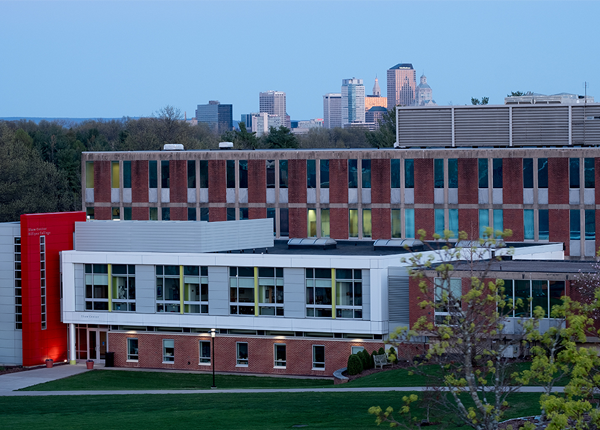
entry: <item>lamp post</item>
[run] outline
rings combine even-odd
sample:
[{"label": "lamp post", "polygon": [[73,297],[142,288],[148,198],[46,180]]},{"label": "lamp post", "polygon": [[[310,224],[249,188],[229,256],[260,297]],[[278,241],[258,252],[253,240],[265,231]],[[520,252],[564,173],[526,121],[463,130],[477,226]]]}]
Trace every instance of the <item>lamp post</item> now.
[{"label": "lamp post", "polygon": [[211,329],[212,351],[211,357],[212,365],[213,380],[212,384],[211,389],[215,389],[216,388],[215,381],[215,358],[214,345],[216,333],[216,329],[212,328],[214,329]]}]

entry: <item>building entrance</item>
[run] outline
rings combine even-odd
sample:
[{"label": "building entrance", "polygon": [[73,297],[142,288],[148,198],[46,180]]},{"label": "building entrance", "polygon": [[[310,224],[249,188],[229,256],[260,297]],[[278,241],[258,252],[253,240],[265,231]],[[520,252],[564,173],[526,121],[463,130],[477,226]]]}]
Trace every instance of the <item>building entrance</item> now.
[{"label": "building entrance", "polygon": [[107,344],[107,329],[92,328],[88,328],[87,332],[88,336],[87,343],[88,348],[87,355],[89,359],[97,361],[98,360],[105,360],[106,353],[108,345]]}]

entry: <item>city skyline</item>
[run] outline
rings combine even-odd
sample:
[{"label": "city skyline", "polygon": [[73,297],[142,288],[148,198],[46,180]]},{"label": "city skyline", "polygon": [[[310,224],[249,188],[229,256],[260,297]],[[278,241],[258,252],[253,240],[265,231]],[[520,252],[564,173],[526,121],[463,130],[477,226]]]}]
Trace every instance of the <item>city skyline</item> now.
[{"label": "city skyline", "polygon": [[[322,117],[323,94],[339,91],[341,79],[356,75],[370,90],[375,76],[379,77],[382,96],[387,94],[386,71],[395,64],[412,63],[418,76],[425,74],[435,90],[434,99],[438,105],[469,105],[471,97],[489,96],[491,104],[502,104],[505,96],[512,91],[532,91],[545,94],[565,92],[584,94],[584,82],[588,81],[588,94],[596,94],[600,61],[582,41],[595,39],[594,16],[600,16],[600,4],[596,2],[548,2],[541,9],[538,2],[357,2],[347,11],[337,2],[320,2],[318,12],[306,2],[204,1],[172,2],[38,2],[33,9],[29,1],[0,3],[0,36],[4,42],[0,53],[10,66],[0,69],[0,117],[43,117],[110,118],[147,116],[167,105],[172,105],[191,118],[197,105],[208,100],[225,100],[233,105],[233,118],[239,120],[241,113],[257,112],[256,94],[272,88],[287,93],[287,112],[294,120]],[[381,11],[383,26],[393,15],[414,16],[427,10],[429,27],[423,31],[418,21],[403,21],[403,32],[383,34],[385,43],[375,43],[369,38],[358,39],[348,46],[337,44],[331,49],[345,22],[361,23],[355,10]],[[253,56],[239,48],[239,40],[269,40],[271,52],[279,52],[277,56]],[[517,17],[531,16],[539,23],[570,22],[574,25],[509,26]],[[246,62],[243,81],[239,80],[240,63]],[[22,16],[27,18],[28,31],[22,31]],[[269,22],[269,26],[255,26],[258,20]],[[321,30],[307,33],[307,24]],[[581,10],[590,20],[582,23]],[[302,55],[292,54],[299,48]]]}]

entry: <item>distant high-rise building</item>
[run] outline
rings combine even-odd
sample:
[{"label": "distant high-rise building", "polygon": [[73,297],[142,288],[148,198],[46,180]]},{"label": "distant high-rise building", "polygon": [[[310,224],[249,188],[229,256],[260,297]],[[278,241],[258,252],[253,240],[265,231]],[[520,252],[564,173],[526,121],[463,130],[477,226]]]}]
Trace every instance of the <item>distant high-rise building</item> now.
[{"label": "distant high-rise building", "polygon": [[323,104],[324,128],[330,129],[342,126],[342,112],[341,106],[342,100],[341,93],[329,93],[323,96]]},{"label": "distant high-rise building", "polygon": [[215,131],[219,133],[224,133],[225,131],[232,130],[233,126],[232,108],[232,104],[220,104],[219,101],[212,100],[207,104],[201,105],[197,105],[196,114],[196,120],[200,123],[206,123]]},{"label": "distant high-rise building", "polygon": [[282,118],[278,115],[272,115],[265,112],[255,113],[249,114],[252,116],[251,123],[251,131],[256,133],[256,136],[259,137],[263,135],[268,133],[270,127],[279,128],[282,124]]},{"label": "distant high-rise building", "polygon": [[343,79],[342,82],[341,92],[342,118],[342,127],[344,124],[357,123],[365,123],[365,90],[362,79],[351,78],[353,79]]},{"label": "distant high-rise building", "polygon": [[378,82],[378,78],[376,76],[374,85],[373,89],[373,91],[372,95],[375,96],[380,97],[381,95],[380,87]]},{"label": "distant high-rise building", "polygon": [[[365,96],[365,112],[368,112],[372,107],[379,106],[386,108],[387,106],[387,97],[381,97],[381,93],[377,78],[375,78],[375,83],[373,89],[373,94]],[[365,121],[369,122],[368,119]]]},{"label": "distant high-rise building", "polygon": [[266,113],[279,116],[281,119],[281,125],[284,125],[290,129],[290,124],[286,117],[287,117],[286,102],[286,93],[281,91],[275,91],[271,90],[266,92],[260,92],[259,97],[259,111],[262,113]]},{"label": "distant high-rise building", "polygon": [[431,87],[427,83],[427,77],[423,74],[420,78],[420,84],[416,86],[415,97],[415,106],[435,106],[437,105],[432,98],[432,91]]},{"label": "distant high-rise building", "polygon": [[371,109],[367,111],[365,116],[366,122],[367,123],[373,123],[375,124],[378,129],[379,127],[379,120],[382,120],[385,113],[387,113],[387,109],[385,107],[379,106],[375,106],[371,108]]},{"label": "distant high-rise building", "polygon": [[387,70],[387,106],[388,110],[393,108],[395,106],[410,106],[414,105],[416,84],[416,72],[413,68],[412,64],[408,63],[400,63]]}]

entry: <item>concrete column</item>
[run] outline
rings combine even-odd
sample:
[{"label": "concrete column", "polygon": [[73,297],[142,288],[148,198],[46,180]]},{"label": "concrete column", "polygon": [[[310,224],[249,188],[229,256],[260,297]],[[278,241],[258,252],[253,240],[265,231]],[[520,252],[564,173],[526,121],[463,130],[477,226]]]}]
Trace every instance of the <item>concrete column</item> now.
[{"label": "concrete column", "polygon": [[76,364],[76,335],[75,324],[70,322],[69,327],[69,358],[71,366]]}]

